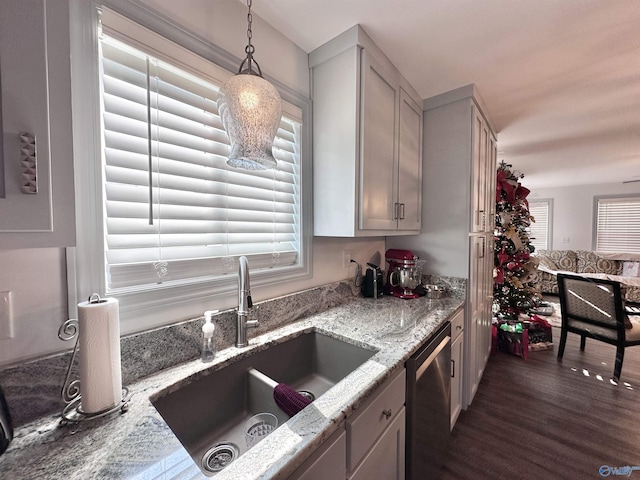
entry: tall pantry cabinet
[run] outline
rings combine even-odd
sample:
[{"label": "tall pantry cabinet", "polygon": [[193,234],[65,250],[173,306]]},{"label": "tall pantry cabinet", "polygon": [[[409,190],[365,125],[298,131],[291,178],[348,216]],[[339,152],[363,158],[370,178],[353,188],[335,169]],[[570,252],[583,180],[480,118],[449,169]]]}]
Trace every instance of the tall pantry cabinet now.
[{"label": "tall pantry cabinet", "polygon": [[461,399],[464,408],[471,404],[489,356],[491,347],[491,310],[493,295],[493,234],[495,214],[496,138],[491,122],[482,108],[482,100],[473,84],[424,100],[423,163],[423,197],[421,234],[396,238],[387,238],[387,248],[408,248],[426,262],[424,273],[429,274],[467,278],[467,294],[461,354],[464,359]]}]

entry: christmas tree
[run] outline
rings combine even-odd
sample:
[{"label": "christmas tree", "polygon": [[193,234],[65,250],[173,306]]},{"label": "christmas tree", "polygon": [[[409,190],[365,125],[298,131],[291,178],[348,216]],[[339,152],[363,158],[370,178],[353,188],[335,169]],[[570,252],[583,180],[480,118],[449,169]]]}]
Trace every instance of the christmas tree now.
[{"label": "christmas tree", "polygon": [[501,320],[515,320],[519,315],[534,306],[539,299],[536,290],[530,283],[535,280],[538,260],[531,256],[535,248],[531,243],[527,229],[534,220],[529,211],[527,197],[529,190],[521,185],[520,180],[525,175],[513,173],[510,165],[502,161],[498,167],[496,189],[496,223],[494,235],[495,244],[494,261],[494,285],[493,314]]}]

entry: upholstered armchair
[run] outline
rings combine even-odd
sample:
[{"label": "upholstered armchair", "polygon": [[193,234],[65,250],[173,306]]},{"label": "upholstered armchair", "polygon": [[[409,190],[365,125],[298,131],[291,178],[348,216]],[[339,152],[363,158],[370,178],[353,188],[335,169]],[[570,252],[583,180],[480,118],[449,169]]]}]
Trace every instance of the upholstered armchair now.
[{"label": "upholstered armchair", "polygon": [[620,376],[626,347],[640,345],[640,317],[634,316],[629,317],[625,312],[622,292],[620,283],[615,281],[563,274],[558,273],[557,277],[562,321],[561,334],[558,352],[558,359],[562,360],[568,332],[581,335],[580,350],[584,351],[587,337],[616,346],[616,354],[613,377],[618,380]]}]

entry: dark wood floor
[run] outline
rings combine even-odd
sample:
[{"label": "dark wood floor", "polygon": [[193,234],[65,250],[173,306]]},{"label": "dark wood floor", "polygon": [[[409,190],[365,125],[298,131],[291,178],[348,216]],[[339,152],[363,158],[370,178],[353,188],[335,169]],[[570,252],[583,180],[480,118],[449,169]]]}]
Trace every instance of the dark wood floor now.
[{"label": "dark wood floor", "polygon": [[627,348],[620,381],[617,385],[611,382],[615,352],[615,347],[588,339],[585,352],[579,352],[579,336],[569,334],[563,362],[556,361],[559,329],[554,328],[554,350],[531,352],[527,361],[501,352],[491,357],[472,405],[461,414],[452,433],[448,457],[442,471],[442,480],[549,479],[601,479],[600,469],[602,465],[613,467],[638,466],[639,470],[630,470],[630,476],[610,473],[611,478],[640,478],[640,347]]}]

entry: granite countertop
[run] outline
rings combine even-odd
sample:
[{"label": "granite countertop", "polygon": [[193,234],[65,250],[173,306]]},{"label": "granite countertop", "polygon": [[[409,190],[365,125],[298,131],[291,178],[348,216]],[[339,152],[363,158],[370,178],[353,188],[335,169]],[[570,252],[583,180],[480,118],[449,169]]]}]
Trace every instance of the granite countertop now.
[{"label": "granite countertop", "polygon": [[131,396],[128,412],[85,422],[60,426],[59,416],[42,418],[17,429],[11,446],[0,458],[0,477],[14,480],[35,478],[58,479],[82,479],[105,478],[123,480],[163,478],[209,478],[204,476],[151,403],[150,397],[163,394],[163,390],[179,382],[183,384],[211,369],[217,369],[301,333],[315,331],[377,350],[376,354],[253,448],[216,475],[216,480],[285,478],[304,462],[319,445],[341,426],[349,415],[356,409],[418,349],[464,302],[464,298],[457,296],[433,300],[422,298],[407,301],[388,296],[377,300],[361,298],[262,334],[251,339],[250,346],[242,349],[231,347],[218,352],[213,363],[204,364],[198,360],[167,369],[129,385]]}]

